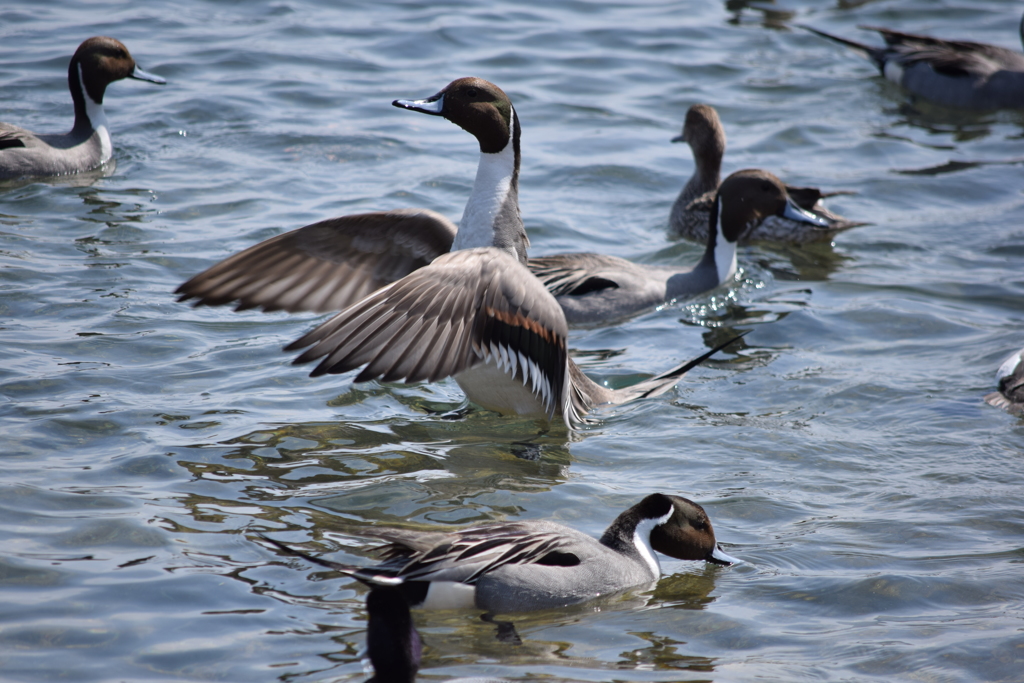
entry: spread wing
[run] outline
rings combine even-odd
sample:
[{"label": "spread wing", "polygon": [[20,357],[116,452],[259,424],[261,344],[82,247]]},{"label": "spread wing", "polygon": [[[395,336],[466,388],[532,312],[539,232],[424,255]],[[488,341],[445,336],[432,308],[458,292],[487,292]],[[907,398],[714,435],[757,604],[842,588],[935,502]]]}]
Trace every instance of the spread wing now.
[{"label": "spread wing", "polygon": [[566,384],[568,328],[562,310],[540,282],[517,260],[496,248],[476,248],[446,254],[344,310],[287,347],[286,351],[312,346],[293,362],[302,363],[322,359],[311,375],[345,372],[366,365],[354,381],[437,381],[489,361],[510,376],[523,382],[554,416],[561,411]]},{"label": "spread wing", "polygon": [[323,221],[274,237],[230,257],[187,281],[176,290],[180,301],[196,298],[196,305],[222,305],[238,301],[236,311],[259,307],[265,311],[312,312],[339,311],[377,290],[426,265],[450,249],[457,228],[450,220],[428,209],[407,209],[352,215]]}]

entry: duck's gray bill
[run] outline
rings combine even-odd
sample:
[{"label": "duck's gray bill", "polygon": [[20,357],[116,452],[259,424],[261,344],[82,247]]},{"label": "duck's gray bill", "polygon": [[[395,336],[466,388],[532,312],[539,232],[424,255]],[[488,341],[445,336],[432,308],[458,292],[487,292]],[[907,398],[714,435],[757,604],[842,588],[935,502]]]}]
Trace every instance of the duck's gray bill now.
[{"label": "duck's gray bill", "polygon": [[443,93],[429,98],[421,100],[396,100],[392,102],[394,106],[433,115],[442,115],[444,97]]},{"label": "duck's gray bill", "polygon": [[136,65],[133,71],[129,76],[129,78],[151,82],[158,84],[165,84],[166,80],[163,78],[142,70]]},{"label": "duck's gray bill", "polygon": [[707,560],[717,564],[728,565],[732,565],[742,563],[743,561],[727,554],[717,545],[708,558]]},{"label": "duck's gray bill", "polygon": [[784,217],[794,220],[812,224],[823,227],[829,227],[829,222],[825,219],[811,212],[805,210],[796,205],[792,200],[788,200],[784,212]]}]

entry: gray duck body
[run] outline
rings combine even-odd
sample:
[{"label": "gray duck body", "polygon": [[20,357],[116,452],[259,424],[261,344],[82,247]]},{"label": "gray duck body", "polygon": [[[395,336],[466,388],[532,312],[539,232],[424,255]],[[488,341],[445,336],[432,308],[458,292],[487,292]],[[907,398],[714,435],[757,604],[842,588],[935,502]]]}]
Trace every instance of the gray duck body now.
[{"label": "gray duck body", "polygon": [[695,296],[714,289],[732,280],[737,270],[737,242],[740,235],[758,230],[761,224],[772,218],[818,226],[825,224],[823,218],[799,208],[789,196],[783,183],[767,172],[755,169],[746,169],[730,175],[715,192],[708,208],[705,251],[699,263],[687,268],[636,264],[620,258],[595,254],[563,254],[530,259],[529,267],[552,293],[561,307],[570,326],[591,326],[615,322],[673,300]]},{"label": "gray duck body", "polygon": [[72,57],[68,72],[68,83],[74,104],[75,122],[71,131],[65,134],[40,135],[10,124],[0,123],[0,179],[45,176],[63,176],[97,168],[111,159],[113,150],[103,106],[103,99],[107,85],[117,80],[129,78],[163,84],[165,80],[140,69],[124,45],[115,39],[106,37],[94,37],[83,42]]},{"label": "gray duck body", "polygon": [[[874,63],[884,77],[920,97],[943,106],[976,110],[988,110],[1005,108],[1024,109],[1024,53],[984,43],[947,40],[871,26],[859,26],[865,30],[877,31],[885,41],[885,47],[875,47],[830,34],[804,25],[806,30],[851,48]],[[1017,30],[1024,43],[1024,15]]]},{"label": "gray duck body", "polygon": [[357,533],[388,542],[382,549],[386,561],[374,567],[355,567],[317,558],[267,538],[277,548],[350,575],[368,584],[402,587],[410,606],[426,608],[478,608],[495,614],[563,607],[647,585],[661,577],[656,551],[681,560],[705,561],[727,565],[738,561],[719,550],[711,523],[701,505],[676,495],[652,494],[619,515],[599,539],[557,523],[542,521],[492,523],[445,533],[369,527]]}]

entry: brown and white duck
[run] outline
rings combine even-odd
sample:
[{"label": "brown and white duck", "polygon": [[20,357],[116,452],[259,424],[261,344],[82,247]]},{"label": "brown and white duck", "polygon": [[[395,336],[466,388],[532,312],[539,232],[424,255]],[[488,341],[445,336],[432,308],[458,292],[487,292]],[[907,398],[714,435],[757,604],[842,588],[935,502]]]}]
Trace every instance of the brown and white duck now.
[{"label": "brown and white duck", "polygon": [[590,326],[618,321],[670,301],[699,295],[732,281],[737,270],[737,243],[741,235],[757,232],[762,224],[769,220],[782,220],[808,225],[808,229],[821,228],[827,220],[798,206],[788,194],[784,184],[768,172],[749,168],[730,175],[719,187],[709,208],[706,249],[698,264],[687,268],[634,263],[621,258],[596,254],[564,254],[530,259],[529,267],[555,296],[571,326]]},{"label": "brown and white duck", "polygon": [[741,562],[719,548],[710,518],[700,504],[680,496],[654,492],[617,516],[598,539],[567,526],[544,520],[499,522],[469,527],[447,533],[367,526],[359,534],[385,541],[383,563],[368,567],[345,565],[316,557],[269,538],[262,537],[281,550],[351,576],[367,584],[400,588],[409,606],[425,609],[483,609],[495,614],[566,607],[655,582],[662,576],[658,553],[674,558],[727,566]]},{"label": "brown and white duck", "polygon": [[120,42],[110,37],[93,37],[83,42],[72,57],[68,72],[68,83],[74,104],[75,120],[72,130],[66,134],[42,135],[5,123],[0,123],[0,179],[11,179],[24,177],[69,175],[97,168],[111,159],[113,148],[103,104],[104,95],[109,84],[120,79],[128,78],[164,84],[165,80],[140,69],[126,47]]},{"label": "brown and white duck", "polygon": [[[710,214],[720,182],[721,165],[726,146],[726,135],[717,111],[708,104],[695,104],[688,109],[681,135],[673,138],[671,142],[686,142],[692,150],[695,167],[692,175],[673,204],[670,214],[669,229],[670,236],[703,242],[708,239]],[[737,243],[744,244],[757,240],[802,243],[831,241],[838,232],[864,224],[851,221],[831,212],[821,204],[821,199],[848,192],[825,193],[816,188],[785,185],[786,192],[797,206],[821,219],[815,222],[793,219],[786,216],[771,216],[747,229],[737,237]]]},{"label": "brown and white duck", "polygon": [[568,356],[566,318],[556,300],[526,266],[528,241],[519,212],[520,125],[513,105],[502,89],[480,78],[461,78],[425,100],[395,100],[395,106],[449,119],[478,138],[481,153],[476,179],[459,228],[434,212],[423,210],[392,211],[341,217],[315,224],[273,238],[229,258],[186,282],[178,290],[182,300],[197,298],[197,304],[217,305],[238,301],[238,309],[258,307],[268,311],[342,311],[288,346],[285,350],[307,349],[294,362],[320,361],[311,375],[343,373],[363,366],[355,381],[436,381],[452,376],[473,403],[501,413],[556,419],[570,426],[578,424],[592,408],[660,394],[670,389],[684,373],[719,349],[633,386],[612,391],[589,380]]}]

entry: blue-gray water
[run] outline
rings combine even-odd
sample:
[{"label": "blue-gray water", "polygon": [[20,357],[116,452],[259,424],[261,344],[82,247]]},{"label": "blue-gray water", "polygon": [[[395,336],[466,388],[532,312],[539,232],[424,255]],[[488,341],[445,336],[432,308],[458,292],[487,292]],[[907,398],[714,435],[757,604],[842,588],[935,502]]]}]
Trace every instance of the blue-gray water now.
[{"label": "blue-gray water", "polygon": [[[965,114],[912,103],[853,53],[794,28],[799,22],[878,44],[856,24],[884,25],[1017,48],[1021,3],[998,0],[791,2],[771,12],[731,2],[370,2],[34,2],[0,8],[0,119],[46,133],[71,127],[66,62],[83,38],[103,33],[124,40],[142,66],[169,83],[117,82],[106,95],[118,166],[109,177],[0,187],[0,678],[11,681],[362,681],[358,652],[364,640],[363,589],[301,561],[284,560],[253,541],[258,530],[337,558],[363,562],[367,545],[343,531],[367,522],[435,527],[496,519],[554,518],[596,534],[620,511],[654,489],[679,493],[704,504],[727,551],[747,561],[731,569],[667,560],[657,590],[595,607],[518,618],[522,647],[501,644],[475,613],[420,614],[426,679],[486,672],[521,680],[652,681],[1020,681],[1024,675],[1023,422],[981,403],[1002,357],[1024,344],[1024,196],[1024,114]],[[535,254],[588,249],[660,263],[693,261],[701,249],[664,238],[670,204],[693,166],[687,147],[670,144],[690,103],[709,102],[721,112],[729,140],[724,171],[763,166],[792,182],[857,192],[831,200],[832,209],[870,223],[814,249],[747,247],[740,252],[741,281],[715,295],[666,307],[614,328],[572,334],[571,345],[591,375],[622,384],[690,357],[737,330],[753,330],[737,349],[691,374],[673,393],[613,413],[573,439],[479,411],[457,416],[463,398],[456,385],[351,385],[351,376],[310,379],[279,348],[309,328],[312,317],[187,307],[170,294],[184,279],[258,240],[328,217],[371,209],[425,206],[459,219],[478,156],[473,139],[450,123],[390,107],[396,97],[424,97],[465,74],[488,78],[510,93],[523,123],[522,209]]]}]

